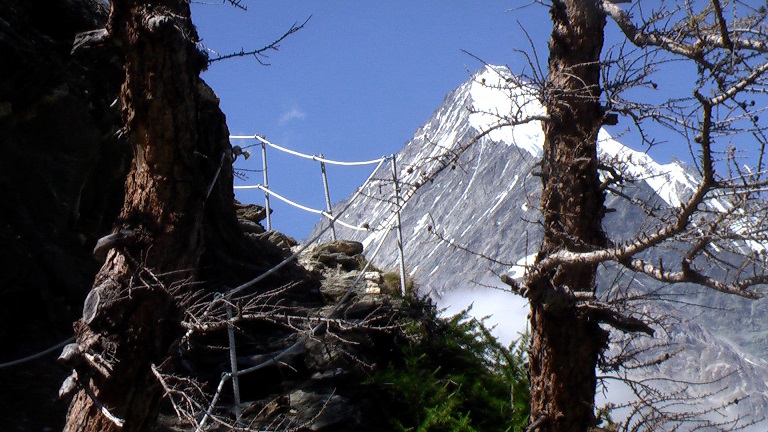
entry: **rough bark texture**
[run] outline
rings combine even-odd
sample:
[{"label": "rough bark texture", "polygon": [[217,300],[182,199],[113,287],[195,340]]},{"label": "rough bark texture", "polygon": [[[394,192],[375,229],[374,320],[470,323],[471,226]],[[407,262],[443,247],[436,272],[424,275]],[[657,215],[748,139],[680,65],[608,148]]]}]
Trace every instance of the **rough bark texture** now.
[{"label": "rough bark texture", "polygon": [[[102,372],[90,362],[78,369],[81,385],[90,387],[98,400],[114,415],[127,421],[122,429],[100,413],[93,399],[80,390],[71,403],[65,431],[148,431],[156,418],[161,390],[149,367],[167,359],[181,333],[179,325],[181,314],[171,289],[184,290],[180,282],[202,279],[199,268],[212,263],[218,245],[240,236],[234,211],[228,133],[214,96],[198,76],[207,60],[196,48],[197,34],[191,23],[188,1],[182,0],[151,1],[116,0],[112,2],[107,28],[110,38],[123,49],[125,61],[125,80],[121,91],[122,115],[134,157],[125,187],[125,201],[115,231],[125,233],[122,239],[115,243],[95,280],[93,318],[76,322],[77,342],[82,349],[103,359]],[[222,169],[209,198],[207,193],[220,165]],[[203,277],[214,279],[209,271]]]},{"label": "rough bark texture", "polygon": [[[597,1],[553,1],[552,11],[553,31],[550,43],[549,82],[546,104],[549,120],[545,125],[545,139],[542,165],[543,179],[542,206],[545,233],[539,259],[558,250],[584,251],[606,244],[605,235],[601,225],[604,212],[604,196],[600,188],[596,148],[597,134],[604,116],[599,102],[600,54],[603,42],[604,14]],[[579,313],[571,292],[594,292],[596,265],[557,268],[532,283],[530,367],[531,391],[531,423],[540,431],[584,431],[595,423],[594,410],[594,396],[596,385],[595,369],[599,355],[607,343],[607,335],[596,322]]]}]

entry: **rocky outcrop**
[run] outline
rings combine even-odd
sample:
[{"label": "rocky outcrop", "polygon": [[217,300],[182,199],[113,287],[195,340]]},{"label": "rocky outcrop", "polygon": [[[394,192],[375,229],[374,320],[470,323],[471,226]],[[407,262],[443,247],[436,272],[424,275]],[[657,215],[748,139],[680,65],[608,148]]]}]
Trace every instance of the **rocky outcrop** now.
[{"label": "rocky outcrop", "polygon": [[254,204],[246,204],[236,203],[236,210],[239,224],[244,233],[261,234],[267,231],[266,230],[261,223],[265,219],[267,215],[265,207]]},{"label": "rocky outcrop", "polygon": [[[360,275],[360,268],[348,269],[349,261],[358,262],[362,252],[362,245],[358,251],[356,242],[332,242],[309,249],[300,256],[299,262],[306,268],[312,269],[319,274],[320,285],[319,289],[323,302],[308,311],[308,316],[323,317],[335,317],[336,323],[331,322],[327,331],[307,340],[304,350],[285,364],[275,366],[273,373],[282,374],[286,371],[294,371],[274,392],[255,397],[246,403],[246,410],[252,412],[260,430],[279,423],[296,427],[304,425],[309,431],[389,430],[389,421],[382,410],[377,410],[376,393],[365,385],[376,368],[391,361],[398,344],[402,344],[405,336],[395,323],[406,315],[403,300],[381,295],[378,281],[384,280],[376,269]],[[257,415],[270,403],[275,407],[270,415]],[[332,258],[317,252],[335,250]]]},{"label": "rocky outcrop", "polygon": [[311,260],[318,262],[327,267],[338,267],[348,271],[360,268],[364,264],[363,249],[362,243],[355,241],[343,241],[339,240],[323,244],[313,249],[311,253]]},{"label": "rocky outcrop", "polygon": [[[362,266],[348,268],[350,261],[359,264],[363,259],[362,244],[350,241],[335,241],[306,248],[299,256],[298,263],[310,272],[316,282],[295,288],[302,293],[281,296],[292,299],[289,305],[283,302],[282,315],[292,317],[285,320],[273,313],[266,321],[277,326],[268,332],[259,318],[238,324],[238,368],[242,369],[265,363],[269,365],[240,378],[240,391],[242,398],[240,423],[249,425],[252,430],[299,430],[322,431],[391,430],[389,415],[377,399],[377,389],[370,383],[372,374],[380,368],[397,360],[409,337],[401,323],[411,316],[421,315],[416,306],[403,299],[382,294],[383,276],[377,269],[369,269],[361,274]],[[208,375],[208,387],[215,389],[220,373],[229,370],[228,356],[220,349],[207,349],[202,346],[220,346],[227,342],[222,333],[197,340],[198,349],[189,357],[194,366],[187,371],[203,379]],[[180,432],[191,429],[189,425],[170,411],[162,419],[160,430]],[[236,410],[232,403],[230,386],[225,386],[223,402],[217,409],[223,419],[234,416]]]}]

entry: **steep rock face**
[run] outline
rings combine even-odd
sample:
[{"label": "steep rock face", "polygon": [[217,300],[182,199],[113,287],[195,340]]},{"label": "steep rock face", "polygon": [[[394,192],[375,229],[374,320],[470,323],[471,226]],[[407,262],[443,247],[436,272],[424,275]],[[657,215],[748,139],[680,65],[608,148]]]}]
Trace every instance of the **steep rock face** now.
[{"label": "steep rock face", "polygon": [[[513,296],[502,297],[493,287],[504,289],[498,275],[521,276],[537,251],[541,239],[538,206],[541,183],[536,174],[544,136],[537,120],[513,126],[502,126],[502,116],[532,117],[544,113],[533,89],[513,84],[515,79],[506,68],[486,67],[447,96],[433,115],[397,155],[398,174],[405,203],[401,214],[406,267],[423,293],[429,293],[443,307],[474,304],[480,316],[485,299],[493,299],[498,316],[492,319],[509,338],[525,328],[527,309]],[[646,303],[655,315],[672,317],[665,339],[669,352],[682,348],[682,353],[643,375],[686,379],[692,382],[708,382],[724,376],[723,380],[691,391],[703,393],[727,388],[707,399],[715,404],[747,397],[744,401],[727,409],[728,418],[768,412],[768,363],[764,362],[766,325],[764,319],[768,304],[765,300],[754,302],[693,287],[668,287],[660,292],[673,301]],[[599,140],[599,157],[621,167],[624,174],[637,180],[623,190],[627,197],[655,205],[662,211],[691,194],[697,173],[682,163],[659,164],[645,154],[625,147],[603,130]],[[338,238],[355,239],[372,249],[387,235],[379,256],[369,257],[379,268],[397,268],[397,244],[390,229],[394,224],[392,209],[393,194],[390,168],[386,166],[340,219],[352,225],[372,227],[367,233],[336,226]],[[605,205],[614,211],[607,215],[603,226],[614,239],[630,239],[648,220],[642,210],[625,199],[609,193]],[[627,285],[632,277],[609,267],[602,269],[598,283],[603,291]],[[633,288],[647,293],[661,288],[652,281],[641,278],[633,281]],[[473,141],[477,141],[453,163],[449,162],[456,153]],[[671,249],[652,252],[659,255],[678,253]],[[320,221],[310,238],[328,224]],[[334,215],[349,202],[345,201],[335,206]],[[676,391],[675,385],[668,380],[665,390]],[[733,332],[733,321],[744,331]]]},{"label": "steep rock face", "polygon": [[[116,58],[107,52],[85,53],[76,57],[70,54],[75,33],[99,27],[106,19],[105,3],[93,1],[52,2],[44,7],[21,1],[7,1],[0,5],[0,51],[4,60],[0,66],[0,182],[3,198],[0,202],[0,233],[3,245],[2,295],[7,296],[0,319],[14,320],[36,294],[37,308],[61,310],[71,297],[83,296],[98,263],[90,255],[97,237],[110,227],[120,203],[124,175],[129,149],[116,136],[119,118],[116,108],[109,105],[115,100],[122,77]],[[64,313],[61,317],[50,317],[56,322],[71,322],[72,315]]]},{"label": "steep rock face", "polygon": [[[108,50],[87,50],[76,55],[70,55],[75,34],[103,26],[108,14],[106,3],[94,0],[42,1],[4,0],[0,7],[0,109],[0,262],[0,363],[37,352],[70,336],[72,321],[80,315],[82,302],[99,264],[91,253],[97,238],[109,230],[122,202],[122,191],[130,150],[118,135],[119,107],[114,105],[123,76],[118,57]],[[21,407],[51,403],[61,379],[52,359],[48,359],[9,369],[0,369],[0,395],[5,400],[0,405],[15,415],[4,415],[3,430],[39,430],[44,426],[52,426],[45,417],[54,410],[46,409],[46,416]]]}]

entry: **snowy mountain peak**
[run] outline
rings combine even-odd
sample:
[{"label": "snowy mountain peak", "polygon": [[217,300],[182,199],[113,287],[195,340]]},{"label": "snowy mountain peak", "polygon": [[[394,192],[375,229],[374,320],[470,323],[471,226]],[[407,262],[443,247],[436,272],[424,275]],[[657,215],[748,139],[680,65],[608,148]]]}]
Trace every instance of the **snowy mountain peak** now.
[{"label": "snowy mountain peak", "polygon": [[[467,274],[455,275],[445,280],[435,276],[437,267],[446,265],[445,257],[435,239],[436,232],[446,241],[458,244],[475,243],[469,250],[491,257],[503,256],[509,264],[502,270],[477,269],[475,280],[493,279],[493,271],[506,271],[520,258],[531,255],[541,235],[521,221],[535,221],[538,217],[538,195],[541,181],[532,174],[541,155],[544,138],[541,121],[546,114],[536,89],[514,76],[506,67],[487,65],[450,93],[431,117],[397,155],[401,200],[405,203],[402,214],[404,233],[409,242],[427,246],[412,250],[412,275],[430,276],[429,285],[423,290],[439,296]],[[668,206],[677,206],[694,191],[697,175],[680,163],[659,164],[646,154],[629,148],[616,140],[605,130],[601,130],[598,140],[599,157],[619,171],[625,180],[631,180],[633,193]],[[374,232],[348,234],[368,246],[377,244],[393,221],[390,175],[383,175],[364,191],[365,201],[352,203],[352,214],[344,218],[349,224],[375,226]],[[638,231],[627,225],[627,220],[645,217],[637,209],[625,209],[619,218],[614,214],[607,222],[617,232],[629,235]],[[496,237],[490,241],[486,238],[490,229]],[[395,253],[388,254],[386,245],[383,250],[394,261]],[[613,198],[609,196],[607,205],[614,207]]]},{"label": "snowy mountain peak", "polygon": [[691,194],[695,189],[698,181],[693,173],[677,160],[667,164],[659,164],[645,153],[634,150],[620,143],[612,137],[605,129],[601,129],[598,138],[598,149],[603,160],[624,169],[624,174],[635,181],[643,181],[649,185],[662,200],[672,207],[680,206],[683,198]]}]

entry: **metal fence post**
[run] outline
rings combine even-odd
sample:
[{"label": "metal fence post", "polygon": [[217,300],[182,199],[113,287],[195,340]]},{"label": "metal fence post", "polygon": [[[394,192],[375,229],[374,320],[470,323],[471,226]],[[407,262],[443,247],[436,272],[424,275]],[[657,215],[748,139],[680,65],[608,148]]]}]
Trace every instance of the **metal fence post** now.
[{"label": "metal fence post", "polygon": [[228,303],[227,308],[227,316],[229,321],[228,328],[228,332],[231,375],[235,407],[235,414],[238,422],[242,414],[241,409],[241,402],[238,371],[234,329],[234,325],[231,321],[233,317],[232,308]]},{"label": "metal fence post", "polygon": [[[266,143],[262,141],[261,143],[262,153],[263,177],[263,181],[265,189],[269,189],[268,170],[267,166],[267,162]],[[267,230],[272,230],[271,221],[271,211],[270,206],[269,193],[265,191],[265,206],[267,226]]]},{"label": "metal fence post", "polygon": [[[323,182],[325,197],[326,205],[326,209],[329,214],[332,214],[332,211],[330,195],[328,183],[326,169],[325,164],[322,160],[320,161],[321,173]],[[337,240],[337,237],[333,220],[330,220],[330,225],[332,233],[332,237],[334,241]],[[321,153],[319,158],[325,158]]]},{"label": "metal fence post", "polygon": [[406,281],[404,257],[403,240],[401,224],[399,185],[397,173],[396,159],[396,155],[392,153],[391,160],[393,185],[394,201],[396,216],[397,242],[401,289],[401,293],[404,297],[406,294]]}]

